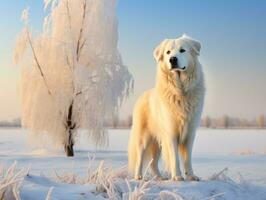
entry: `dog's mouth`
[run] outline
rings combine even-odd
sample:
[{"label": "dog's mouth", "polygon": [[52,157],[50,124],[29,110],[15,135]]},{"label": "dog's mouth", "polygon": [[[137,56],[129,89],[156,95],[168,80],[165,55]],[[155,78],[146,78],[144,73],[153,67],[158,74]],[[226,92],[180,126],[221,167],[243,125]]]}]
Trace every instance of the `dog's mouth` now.
[{"label": "dog's mouth", "polygon": [[180,67],[172,68],[171,70],[172,72],[177,74],[179,78],[181,74],[181,73],[185,71],[186,67],[184,66],[185,67]]},{"label": "dog's mouth", "polygon": [[170,70],[172,71],[176,71],[179,72],[177,71],[181,72],[185,70],[186,68],[186,66],[182,67],[175,67]]}]

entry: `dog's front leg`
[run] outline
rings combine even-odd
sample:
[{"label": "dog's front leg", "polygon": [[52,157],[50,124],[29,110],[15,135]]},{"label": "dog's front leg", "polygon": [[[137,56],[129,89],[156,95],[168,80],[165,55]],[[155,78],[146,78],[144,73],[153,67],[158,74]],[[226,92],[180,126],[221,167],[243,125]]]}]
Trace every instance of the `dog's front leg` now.
[{"label": "dog's front leg", "polygon": [[190,138],[188,138],[186,142],[182,144],[179,145],[179,150],[182,157],[186,178],[188,180],[195,181],[199,181],[199,179],[198,177],[194,175],[192,165],[192,149],[194,140],[195,132],[194,134],[190,134]]},{"label": "dog's front leg", "polygon": [[179,161],[178,150],[177,141],[176,137],[172,137],[168,138],[168,148],[170,159],[171,176],[172,180],[177,181],[183,181],[184,179],[181,174],[180,168],[179,165]]}]

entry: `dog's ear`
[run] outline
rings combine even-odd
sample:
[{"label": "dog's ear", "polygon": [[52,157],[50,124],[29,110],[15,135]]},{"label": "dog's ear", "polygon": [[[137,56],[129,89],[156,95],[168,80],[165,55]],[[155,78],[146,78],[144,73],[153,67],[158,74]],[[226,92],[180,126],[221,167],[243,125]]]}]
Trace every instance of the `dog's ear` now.
[{"label": "dog's ear", "polygon": [[200,42],[195,40],[191,40],[193,48],[197,55],[200,55],[201,45],[201,43]]},{"label": "dog's ear", "polygon": [[158,62],[163,59],[164,49],[165,46],[167,42],[167,39],[166,39],[160,43],[155,49],[153,53],[153,55],[157,62]]},{"label": "dog's ear", "polygon": [[201,48],[201,44],[200,42],[185,35],[183,35],[182,38],[184,38],[186,41],[187,39],[187,41],[190,45],[196,54],[197,55],[201,54],[200,53]]}]

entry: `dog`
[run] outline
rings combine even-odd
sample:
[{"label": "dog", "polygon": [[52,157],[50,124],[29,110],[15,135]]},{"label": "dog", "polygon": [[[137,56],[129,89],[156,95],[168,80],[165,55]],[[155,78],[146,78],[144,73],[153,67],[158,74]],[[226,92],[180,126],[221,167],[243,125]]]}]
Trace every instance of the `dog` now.
[{"label": "dog", "polygon": [[191,158],[193,144],[197,127],[199,124],[203,107],[205,90],[204,81],[204,76],[201,65],[198,59],[201,47],[199,42],[185,35],[175,39],[166,39],[159,44],[155,49],[153,54],[157,62],[157,74],[155,87],[145,92],[136,102],[133,113],[133,122],[128,147],[128,152],[129,170],[134,173],[134,178],[139,180],[142,179],[142,172],[144,164],[150,161],[150,168],[154,175],[160,179],[162,179],[158,166],[158,162],[161,153],[166,169],[174,181],[180,181],[184,180],[180,170],[179,161],[179,155],[181,156],[187,180],[196,181],[200,180],[193,172]]}]

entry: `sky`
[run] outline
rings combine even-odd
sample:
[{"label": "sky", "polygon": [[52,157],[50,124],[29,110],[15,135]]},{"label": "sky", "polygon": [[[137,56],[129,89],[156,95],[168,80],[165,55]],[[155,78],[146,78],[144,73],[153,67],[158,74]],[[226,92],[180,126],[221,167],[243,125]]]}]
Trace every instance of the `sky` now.
[{"label": "sky", "polygon": [[[119,50],[125,63],[134,76],[135,82],[135,91],[121,109],[121,116],[125,117],[129,115],[138,96],[144,91],[154,86],[156,70],[156,64],[152,54],[154,48],[165,38],[177,38],[184,33],[200,41],[202,45],[201,54],[199,58],[204,70],[207,89],[203,114],[215,117],[221,116],[225,114],[236,117],[253,118],[261,114],[266,114],[266,26],[266,1],[262,0],[222,0],[218,1],[208,0],[120,0],[117,4],[117,14],[119,22]],[[40,29],[44,15],[42,0],[10,0],[4,1],[0,4],[0,91],[0,120],[10,120],[20,116],[18,88],[19,67],[13,63],[13,51],[16,36],[24,26],[20,20],[21,13],[24,8],[29,7],[32,24],[36,29]]]}]

